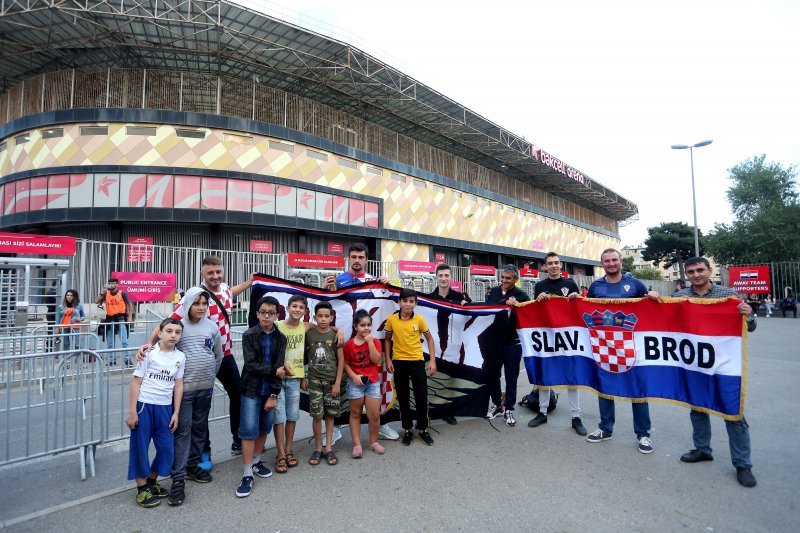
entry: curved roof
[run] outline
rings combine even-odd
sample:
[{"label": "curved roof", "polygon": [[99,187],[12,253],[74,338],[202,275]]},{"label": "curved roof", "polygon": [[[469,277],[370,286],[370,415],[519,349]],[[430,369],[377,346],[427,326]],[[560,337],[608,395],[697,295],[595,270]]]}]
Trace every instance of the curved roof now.
[{"label": "curved roof", "polygon": [[29,77],[55,70],[86,67],[128,67],[163,68],[258,79],[268,85],[311,98],[491,168],[618,221],[630,220],[639,213],[636,205],[544,151],[431,88],[355,47],[224,0],[113,0],[1,0],[0,9],[0,81],[5,89]]}]

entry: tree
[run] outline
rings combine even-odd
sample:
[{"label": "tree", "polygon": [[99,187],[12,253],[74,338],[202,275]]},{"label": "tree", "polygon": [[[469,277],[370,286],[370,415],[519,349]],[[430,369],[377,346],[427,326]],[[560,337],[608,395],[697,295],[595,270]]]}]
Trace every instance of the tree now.
[{"label": "tree", "polygon": [[622,263],[622,269],[623,273],[633,272],[635,268],[634,265],[634,256],[630,256],[628,257],[623,258]]},{"label": "tree", "polygon": [[776,162],[765,162],[766,156],[760,155],[748,159],[728,170],[732,185],[727,192],[727,197],[736,218],[731,224],[717,224],[704,242],[710,254],[721,264],[754,263],[777,261],[800,261],[800,203],[798,199],[796,165],[784,167]]},{"label": "tree", "polygon": [[636,278],[640,280],[660,280],[658,281],[664,280],[663,271],[659,269],[651,267],[645,267],[634,270],[631,274]]},{"label": "tree", "polygon": [[645,249],[642,256],[645,261],[652,261],[657,268],[663,263],[664,268],[669,268],[678,263],[681,278],[685,277],[684,273],[683,262],[687,259],[695,255],[694,242],[694,227],[682,222],[666,222],[648,229],[648,237],[645,242]]}]

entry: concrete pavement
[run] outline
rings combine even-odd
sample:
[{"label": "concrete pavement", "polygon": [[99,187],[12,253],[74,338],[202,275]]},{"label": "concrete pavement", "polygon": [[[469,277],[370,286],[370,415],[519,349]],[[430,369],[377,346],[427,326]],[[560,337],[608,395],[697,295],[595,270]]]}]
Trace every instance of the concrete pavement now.
[{"label": "concrete pavement", "polygon": [[[376,530],[425,531],[489,530],[494,531],[800,531],[797,493],[800,488],[800,449],[794,414],[800,370],[800,321],[760,319],[758,330],[750,337],[747,416],[751,429],[754,470],[759,486],[750,490],[738,485],[730,459],[723,420],[712,417],[714,461],[692,465],[680,463],[678,457],[691,448],[691,428],[687,409],[665,403],[651,403],[655,453],[644,455],[637,452],[629,405],[618,401],[614,440],[592,445],[569,429],[569,410],[564,397],[546,425],[531,430],[525,425],[532,415],[525,409],[518,409],[518,428],[507,428],[501,420],[462,419],[457,426],[436,423],[435,446],[428,448],[418,439],[409,447],[389,442],[384,457],[367,452],[362,460],[351,460],[349,436],[337,443],[340,465],[311,467],[305,462],[312,447],[303,439],[295,446],[302,464],[287,474],[256,480],[252,496],[241,500],[233,494],[241,476],[241,463],[236,459],[215,466],[213,483],[202,485],[187,482],[187,499],[183,507],[138,508],[125,477],[127,454],[124,444],[98,452],[98,478],[81,482],[65,474],[64,456],[0,470],[0,479],[7,495],[21,494],[1,500],[0,512],[9,530],[132,531],[148,528],[181,530],[224,530],[255,527],[268,531]],[[599,415],[594,394],[582,392],[583,421],[590,431],[596,427]],[[223,424],[215,423],[215,442],[225,442]],[[521,392],[529,389],[523,374],[518,382]],[[273,464],[274,450],[266,454],[268,466]],[[48,505],[36,507],[40,492]],[[76,469],[71,456],[68,469]]]}]

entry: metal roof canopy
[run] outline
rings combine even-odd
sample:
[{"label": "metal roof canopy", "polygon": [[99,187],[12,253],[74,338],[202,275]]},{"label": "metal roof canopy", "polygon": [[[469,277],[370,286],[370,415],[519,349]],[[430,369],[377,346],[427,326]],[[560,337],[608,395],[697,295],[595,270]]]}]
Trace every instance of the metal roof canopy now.
[{"label": "metal roof canopy", "polygon": [[247,78],[312,99],[357,116],[482,165],[621,222],[635,218],[639,214],[636,205],[586,176],[582,183],[537,160],[538,149],[525,140],[379,60],[347,44],[229,2],[214,0],[0,0],[0,80],[4,90],[25,79],[42,73],[69,68],[164,68]]}]

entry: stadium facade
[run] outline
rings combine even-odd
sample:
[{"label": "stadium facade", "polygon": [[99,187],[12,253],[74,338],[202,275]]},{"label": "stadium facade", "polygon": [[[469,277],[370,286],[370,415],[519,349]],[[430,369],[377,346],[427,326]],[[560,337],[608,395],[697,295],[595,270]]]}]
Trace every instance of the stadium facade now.
[{"label": "stadium facade", "polygon": [[636,206],[549,153],[355,47],[229,2],[74,1],[4,2],[0,22],[0,231],[74,236],[87,240],[126,243],[131,237],[150,236],[154,245],[249,251],[256,240],[272,253],[335,253],[352,241],[367,241],[376,260],[444,260],[454,265],[517,263],[536,265],[548,250],[558,250],[574,274],[592,275],[602,248],[619,246],[618,225],[637,216]]}]

